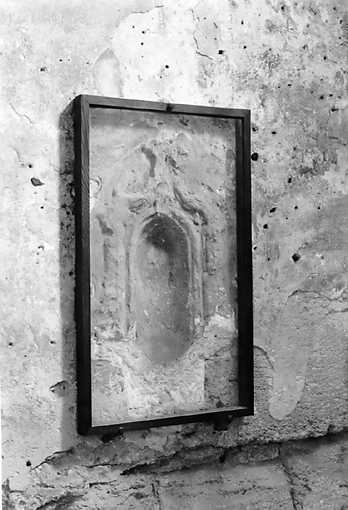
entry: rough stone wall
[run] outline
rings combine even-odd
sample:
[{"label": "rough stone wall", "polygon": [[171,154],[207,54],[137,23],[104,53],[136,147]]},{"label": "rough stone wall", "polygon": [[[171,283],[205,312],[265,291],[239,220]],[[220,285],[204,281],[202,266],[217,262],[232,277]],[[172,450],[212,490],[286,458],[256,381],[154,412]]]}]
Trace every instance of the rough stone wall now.
[{"label": "rough stone wall", "polygon": [[[345,0],[258,0],[198,0],[67,1],[53,2],[4,1],[1,8],[2,51],[1,142],[1,294],[4,507],[9,509],[208,508],[345,508],[348,504],[347,476],[344,472],[344,429],[347,424],[347,309],[348,283],[347,74],[348,14],[344,12]],[[199,424],[128,433],[116,438],[83,438],[76,435],[73,301],[74,293],[73,157],[70,101],[79,93],[247,108],[252,109],[252,139],[256,416],[234,420],[225,431]]]}]

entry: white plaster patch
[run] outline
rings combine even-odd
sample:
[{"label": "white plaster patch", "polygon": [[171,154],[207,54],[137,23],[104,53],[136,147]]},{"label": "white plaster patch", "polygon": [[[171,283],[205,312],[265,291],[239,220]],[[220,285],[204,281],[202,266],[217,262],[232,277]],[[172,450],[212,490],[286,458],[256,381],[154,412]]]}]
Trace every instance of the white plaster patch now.
[{"label": "white plaster patch", "polygon": [[[348,193],[348,174],[347,155],[347,151],[346,147],[337,148],[337,165],[331,165],[330,172],[326,172],[323,177],[328,183],[333,190],[337,190],[341,193]],[[348,134],[348,128],[347,131],[347,136]],[[348,118],[348,112],[347,115]]]},{"label": "white plaster patch", "polygon": [[291,413],[292,413],[302,396],[305,383],[305,378],[308,360],[315,330],[315,320],[304,305],[304,299],[295,294],[283,307],[279,312],[277,317],[274,322],[271,335],[274,348],[272,353],[274,358],[274,368],[273,385],[269,405],[270,414],[276,419],[281,420]]},{"label": "white plaster patch", "polygon": [[295,379],[292,371],[288,371],[284,372],[279,370],[274,373],[272,394],[271,396],[269,406],[270,413],[276,420],[282,420],[294,410],[301,397],[305,381],[305,376],[297,376]]},{"label": "white plaster patch", "polygon": [[234,314],[232,310],[232,317],[225,317],[221,315],[217,314],[215,314],[210,318],[209,323],[207,327],[208,331],[211,328],[215,327],[219,327],[227,331],[228,332],[235,332],[234,318]]},{"label": "white plaster patch", "polygon": [[198,66],[194,40],[192,35],[195,28],[193,19],[189,9],[189,3],[185,3],[186,10],[175,5],[164,8],[157,7],[148,12],[132,14],[121,22],[114,35],[112,43],[112,48],[120,63],[120,68],[123,79],[125,96],[138,99],[159,100],[157,99],[168,101],[172,100],[192,103],[200,100],[202,95],[197,84]]},{"label": "white plaster patch", "polygon": [[101,95],[115,97],[122,97],[122,82],[118,60],[111,49],[106,49],[98,58],[94,66],[94,70],[95,84],[98,91]]},{"label": "white plaster patch", "polygon": [[125,368],[125,389],[127,396],[129,415],[134,419],[140,419],[144,417],[144,414],[157,415],[174,414],[183,411],[192,411],[202,409],[205,403],[204,398],[204,361],[198,358],[194,359],[187,357],[178,361],[172,366],[163,368],[159,367],[153,368],[144,374]]}]

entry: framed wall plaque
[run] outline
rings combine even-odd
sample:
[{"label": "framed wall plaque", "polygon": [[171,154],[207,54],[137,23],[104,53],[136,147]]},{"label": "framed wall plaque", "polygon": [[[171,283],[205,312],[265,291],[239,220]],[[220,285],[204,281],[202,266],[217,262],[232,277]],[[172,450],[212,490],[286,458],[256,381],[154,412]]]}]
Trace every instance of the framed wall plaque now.
[{"label": "framed wall plaque", "polygon": [[253,356],[250,153],[250,110],[231,109],[120,99],[81,95],[74,101],[76,188],[76,287],[78,428],[80,434],[107,434],[123,430],[219,419],[253,414]]}]

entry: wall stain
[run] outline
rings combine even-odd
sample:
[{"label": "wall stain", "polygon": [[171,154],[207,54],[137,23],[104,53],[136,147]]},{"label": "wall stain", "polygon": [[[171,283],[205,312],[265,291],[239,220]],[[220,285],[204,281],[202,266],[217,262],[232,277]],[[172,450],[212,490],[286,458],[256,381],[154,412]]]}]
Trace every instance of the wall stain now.
[{"label": "wall stain", "polygon": [[142,153],[145,155],[150,165],[150,176],[153,177],[155,176],[155,169],[157,158],[153,151],[150,148],[143,145],[141,148]]}]

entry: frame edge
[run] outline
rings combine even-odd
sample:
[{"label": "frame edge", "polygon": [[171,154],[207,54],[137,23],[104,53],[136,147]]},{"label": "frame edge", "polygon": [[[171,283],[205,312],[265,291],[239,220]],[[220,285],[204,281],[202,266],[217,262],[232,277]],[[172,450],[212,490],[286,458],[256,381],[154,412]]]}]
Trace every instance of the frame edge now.
[{"label": "frame edge", "polygon": [[82,95],[74,99],[74,131],[75,163],[74,167],[75,179],[75,213],[76,247],[75,275],[76,279],[75,302],[76,342],[77,393],[77,425],[79,434],[87,435],[92,424],[91,409],[91,368],[90,345],[90,282],[89,269],[90,259],[89,236],[89,181],[88,177],[89,171],[89,110],[88,103]]},{"label": "frame edge", "polygon": [[[78,95],[74,101],[75,187],[76,263],[76,279],[75,312],[77,340],[76,347],[77,382],[77,401],[78,433],[82,435],[116,433],[122,431],[202,421],[215,421],[222,417],[230,418],[254,414],[253,322],[252,278],[251,223],[251,176],[250,153],[250,110],[164,103],[136,100],[132,100],[86,95]],[[237,161],[236,167],[237,243],[238,314],[239,405],[232,408],[199,412],[102,426],[92,426],[91,376],[90,297],[89,191],[89,107],[143,110],[178,114],[182,113],[203,116],[236,118],[236,131]]]}]

